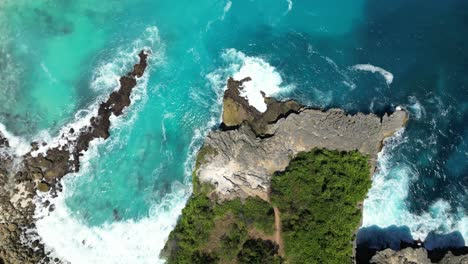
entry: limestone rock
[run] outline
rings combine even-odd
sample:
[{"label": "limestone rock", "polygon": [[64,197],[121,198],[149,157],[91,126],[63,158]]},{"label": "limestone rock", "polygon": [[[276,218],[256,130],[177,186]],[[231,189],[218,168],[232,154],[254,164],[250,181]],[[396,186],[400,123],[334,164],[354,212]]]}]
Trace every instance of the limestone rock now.
[{"label": "limestone rock", "polygon": [[407,248],[400,251],[395,251],[391,249],[387,249],[383,251],[379,252],[371,259],[370,263],[373,264],[427,264],[431,264],[431,260],[428,258],[426,250],[421,248],[414,249],[412,248]]},{"label": "limestone rock", "polygon": [[386,249],[375,254],[370,261],[371,264],[430,264],[434,263],[443,264],[468,264],[468,254],[463,254],[455,255],[450,251],[428,251],[424,248],[412,248],[410,247],[397,251],[390,249]]},{"label": "limestone rock", "polygon": [[322,110],[305,108],[293,101],[279,102],[271,98],[266,99],[268,107],[266,113],[261,113],[247,103],[234,89],[241,89],[242,82],[250,80],[237,81],[229,79],[225,99],[228,103],[223,112],[223,122],[226,126],[235,125],[236,127],[220,131],[211,132],[206,138],[204,148],[215,150],[204,156],[205,162],[197,167],[196,174],[201,182],[212,183],[216,188],[216,193],[220,200],[258,195],[266,200],[270,182],[270,177],[274,172],[284,170],[292,158],[300,152],[308,151],[314,148],[323,148],[346,151],[357,150],[369,156],[371,167],[375,167],[377,155],[381,148],[383,140],[404,126],[407,118],[406,112],[399,110],[390,115],[386,115],[381,118],[373,114],[366,115],[361,113],[350,115],[339,109]]},{"label": "limestone rock", "polygon": [[284,117],[291,113],[299,111],[302,107],[299,103],[291,100],[283,102],[278,101],[272,98],[264,98],[265,102],[267,105],[267,110],[263,113],[259,112],[255,107],[251,106],[245,98],[240,95],[240,92],[243,88],[243,83],[246,82],[251,81],[251,78],[246,78],[240,81],[229,78],[227,85],[227,89],[225,92],[223,100],[223,113],[222,117],[223,121],[223,126],[228,127],[236,127],[245,122],[250,125],[255,134],[259,136],[264,136],[269,132],[266,131],[268,124],[276,122],[278,118]]}]

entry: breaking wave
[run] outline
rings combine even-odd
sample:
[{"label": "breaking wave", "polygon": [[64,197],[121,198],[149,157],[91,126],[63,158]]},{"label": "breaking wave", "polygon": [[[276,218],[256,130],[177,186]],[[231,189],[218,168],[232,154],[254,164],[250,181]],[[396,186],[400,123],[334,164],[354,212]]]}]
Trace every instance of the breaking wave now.
[{"label": "breaking wave", "polygon": [[352,65],[351,69],[355,70],[372,72],[373,73],[379,73],[385,80],[388,86],[389,85],[393,82],[394,77],[392,73],[382,68],[369,64],[358,64],[353,66]]},{"label": "breaking wave", "polygon": [[229,63],[231,65],[227,68],[235,80],[241,80],[250,76],[251,81],[244,82],[242,92],[241,90],[241,95],[248,100],[249,104],[253,106],[261,112],[266,111],[267,107],[262,92],[267,96],[267,97],[289,92],[295,87],[291,85],[283,86],[283,80],[279,72],[267,62],[261,58],[248,56],[242,52],[232,49],[228,49],[223,52],[222,57],[224,61]]},{"label": "breaking wave", "polygon": [[408,196],[409,187],[412,182],[418,179],[419,175],[414,166],[403,162],[398,163],[393,161],[393,156],[398,154],[397,150],[400,145],[408,143],[408,137],[405,136],[404,129],[401,129],[392,137],[385,140],[385,146],[378,156],[378,171],[374,174],[372,187],[368,194],[368,198],[364,201],[363,218],[363,227],[368,227],[376,225],[382,228],[393,226],[407,226],[414,240],[420,239],[424,241],[431,233],[442,234],[447,234],[458,231],[465,239],[468,238],[468,218],[463,208],[452,208],[448,202],[440,199],[431,204],[427,211],[421,214],[414,214],[408,208],[406,200]]}]

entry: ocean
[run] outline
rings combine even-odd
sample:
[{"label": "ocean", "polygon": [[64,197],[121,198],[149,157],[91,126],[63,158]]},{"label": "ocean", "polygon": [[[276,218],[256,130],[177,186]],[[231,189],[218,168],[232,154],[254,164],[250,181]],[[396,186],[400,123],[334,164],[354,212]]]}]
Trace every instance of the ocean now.
[{"label": "ocean", "polygon": [[410,115],[407,126],[390,139],[379,157],[377,170],[363,210],[363,227],[405,227],[414,239],[447,235],[456,236],[458,245],[466,245],[468,237],[468,54],[468,1],[380,0],[332,1],[264,0],[226,0],[172,1],[161,0],[49,1],[3,0],[0,4],[0,130],[9,136],[18,153],[27,153],[31,140],[53,143],[67,129],[80,126],[108,94],[117,88],[119,76],[126,73],[136,61],[138,52],[144,48],[151,51],[150,67],[141,79],[132,97],[132,104],[121,118],[112,119],[111,137],[107,140],[95,141],[83,158],[80,172],[65,177],[62,182],[64,191],[57,198],[45,197],[39,199],[52,199],[56,209],[50,213],[38,204],[36,215],[38,231],[49,252],[74,263],[160,263],[159,254],[191,192],[191,173],[196,153],[206,134],[220,124],[223,91],[228,77],[252,77],[252,88],[281,99],[294,99],[309,106],[323,108],[340,107],[352,114],[359,112],[383,115],[399,107],[407,109]]}]

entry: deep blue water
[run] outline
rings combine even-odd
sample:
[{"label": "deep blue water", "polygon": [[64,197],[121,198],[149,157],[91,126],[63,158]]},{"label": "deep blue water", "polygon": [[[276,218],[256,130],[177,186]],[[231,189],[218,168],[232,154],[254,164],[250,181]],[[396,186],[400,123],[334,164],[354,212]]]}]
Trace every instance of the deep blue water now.
[{"label": "deep blue water", "polygon": [[[59,198],[56,212],[38,222],[40,233],[55,253],[74,262],[112,261],[116,244],[122,245],[118,261],[146,263],[154,261],[190,192],[190,173],[194,152],[201,145],[204,134],[218,124],[221,110],[220,99],[226,78],[247,64],[266,68],[259,60],[274,67],[274,72],[254,71],[251,77],[281,74],[283,91],[278,97],[296,99],[308,105],[325,108],[340,107],[351,113],[360,112],[383,114],[401,105],[411,113],[407,128],[390,141],[379,160],[379,168],[364,208],[364,226],[407,226],[415,239],[423,239],[431,232],[442,234],[458,231],[468,240],[468,116],[468,51],[468,2],[459,0],[437,1],[391,1],[375,0],[343,1],[292,1],[290,10],[288,1],[247,0],[229,1],[171,1],[139,0],[135,1],[103,1],[98,4],[93,1],[50,1],[43,3],[17,1],[0,3],[0,71],[5,78],[0,86],[0,120],[10,132],[25,139],[54,137],[63,125],[71,122],[79,109],[93,109],[93,104],[115,88],[115,79],[135,62],[134,53],[146,46],[153,51],[150,70],[142,81],[133,104],[125,116],[114,125],[111,140],[93,146],[81,173],[64,181],[65,193]],[[357,64],[371,64],[392,73],[395,79],[390,84],[381,74],[353,69]],[[115,221],[115,209],[121,220]]]}]

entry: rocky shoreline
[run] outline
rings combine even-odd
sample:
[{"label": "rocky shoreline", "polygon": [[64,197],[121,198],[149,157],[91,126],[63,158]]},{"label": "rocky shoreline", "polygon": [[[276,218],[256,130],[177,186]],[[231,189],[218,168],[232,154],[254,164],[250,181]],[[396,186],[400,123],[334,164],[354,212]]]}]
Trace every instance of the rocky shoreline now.
[{"label": "rocky shoreline", "polygon": [[407,120],[407,113],[402,110],[397,110],[391,115],[385,115],[381,118],[373,114],[366,115],[361,113],[350,115],[339,109],[324,110],[307,108],[294,101],[281,102],[271,98],[264,98],[268,108],[263,114],[250,105],[245,98],[239,95],[243,82],[250,81],[250,77],[240,81],[229,79],[226,91],[224,95],[223,123],[220,130],[211,132],[205,139],[203,160],[203,164],[197,167],[195,173],[201,183],[208,183],[216,186],[215,195],[220,199],[244,198],[256,195],[267,201],[270,178],[273,173],[284,170],[292,158],[300,152],[308,151],[314,148],[323,148],[332,150],[347,151],[357,150],[368,157],[373,172],[377,158],[377,154],[382,148],[384,139],[392,135],[398,130],[404,127]]},{"label": "rocky shoreline", "polygon": [[[44,263],[59,262],[58,258],[53,260],[48,257],[39,239],[34,241],[25,241],[24,232],[28,232],[30,236],[34,234],[35,225],[33,219],[35,208],[33,200],[37,192],[50,192],[54,196],[61,190],[60,179],[67,174],[79,171],[80,165],[79,157],[88,150],[91,141],[99,138],[108,139],[111,122],[109,117],[122,115],[124,109],[131,104],[130,96],[133,89],[137,84],[137,79],[142,77],[148,65],[148,51],[140,51],[139,56],[139,61],[127,75],[121,77],[119,89],[111,93],[107,100],[99,105],[97,115],[91,118],[88,125],[76,131],[72,129],[66,134],[61,135],[61,141],[66,143],[48,149],[45,153],[33,154],[41,147],[48,147],[44,144],[40,146],[36,141],[31,144],[31,151],[20,157],[16,156],[10,148],[7,138],[0,133],[0,212],[0,263]],[[54,211],[54,205],[47,201],[44,204]]]},{"label": "rocky shoreline", "polygon": [[[209,198],[219,204],[240,198],[242,200],[258,197],[269,203],[270,180],[273,174],[286,168],[293,157],[301,152],[317,148],[345,151],[357,150],[361,153],[367,155],[371,170],[369,175],[372,176],[376,168],[377,154],[382,150],[385,140],[407,124],[408,117],[405,111],[397,109],[394,113],[381,117],[371,114],[367,115],[360,113],[351,116],[339,109],[324,110],[307,108],[294,101],[281,102],[271,98],[264,98],[268,108],[263,114],[252,106],[248,102],[241,94],[243,83],[252,80],[248,78],[239,81],[231,78],[227,83],[227,89],[224,94],[222,123],[219,130],[210,132],[206,138],[205,143],[197,157],[197,163],[193,173],[194,193],[209,189]],[[401,263],[438,263],[457,264],[468,263],[468,256],[466,248],[427,251],[420,242],[414,241],[414,244],[404,246],[399,250],[386,249],[376,250],[368,248],[364,249],[367,256],[363,262],[355,259],[356,263],[392,264]]]},{"label": "rocky shoreline", "polygon": [[[357,150],[368,157],[371,176],[376,166],[377,153],[383,148],[384,140],[406,125],[408,116],[404,110],[397,110],[392,114],[381,117],[371,114],[367,115],[360,113],[351,116],[339,109],[324,110],[307,108],[292,100],[283,102],[270,98],[264,98],[268,108],[263,114],[249,104],[240,92],[244,82],[249,82],[250,77],[239,81],[229,79],[224,98],[223,121],[220,130],[210,132],[197,158],[197,163],[194,173],[194,193],[205,184],[214,186],[209,195],[211,200],[220,203],[239,198],[243,200],[257,196],[266,202],[270,201],[269,193],[272,174],[284,170],[298,153],[317,148],[345,151]],[[25,231],[29,237],[36,237],[34,219],[35,206],[33,200],[38,192],[49,192],[54,196],[61,191],[60,179],[69,173],[76,172],[80,169],[79,157],[88,150],[91,141],[99,138],[108,139],[112,115],[121,116],[125,107],[130,106],[130,94],[137,84],[138,78],[142,77],[148,65],[148,52],[142,51],[139,55],[139,61],[127,75],[121,77],[119,89],[111,93],[107,100],[99,105],[97,115],[91,118],[88,125],[76,131],[72,129],[61,136],[62,145],[50,148],[44,153],[35,153],[41,148],[48,147],[35,142],[31,144],[31,151],[19,157],[14,154],[6,137],[0,133],[0,216],[0,263],[61,263],[60,259],[50,259],[39,239],[33,241],[25,239]],[[434,257],[437,252],[426,250],[415,244],[398,251],[388,249],[377,252],[371,250],[370,263],[444,263],[455,264],[468,262],[466,252],[457,251],[449,252],[445,251]],[[45,205],[52,211],[55,206],[46,200]],[[275,207],[275,224],[280,214]]]}]

